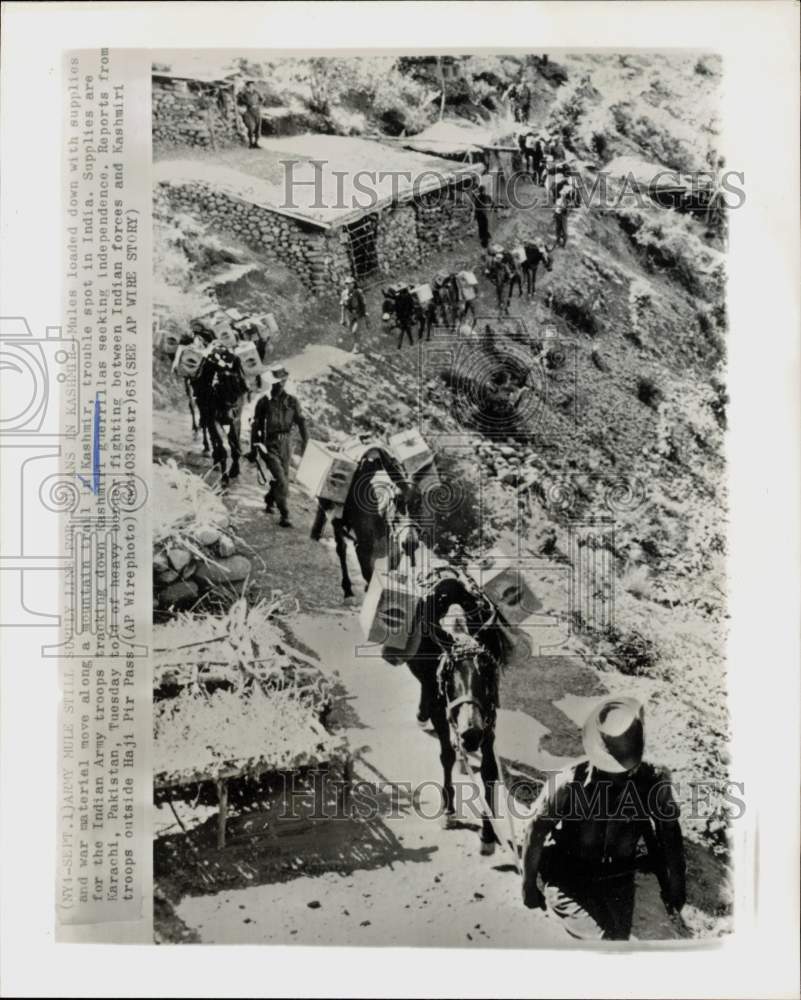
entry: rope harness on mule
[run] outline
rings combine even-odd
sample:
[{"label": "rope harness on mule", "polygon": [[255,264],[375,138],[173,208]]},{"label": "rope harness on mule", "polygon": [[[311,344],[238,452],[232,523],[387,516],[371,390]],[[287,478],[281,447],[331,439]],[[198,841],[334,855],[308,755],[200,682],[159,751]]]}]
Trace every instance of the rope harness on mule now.
[{"label": "rope harness on mule", "polygon": [[497,671],[498,665],[493,656],[472,637],[460,637],[449,650],[443,650],[437,669],[437,681],[441,695],[446,699],[446,719],[451,733],[453,746],[465,775],[469,775],[478,794],[478,801],[483,817],[488,820],[499,843],[506,845],[518,874],[522,879],[522,864],[519,856],[514,822],[509,806],[510,797],[505,785],[501,762],[493,745],[493,753],[498,774],[497,782],[503,790],[510,837],[503,836],[497,825],[497,818],[487,801],[481,783],[476,777],[459,737],[453,710],[465,704],[475,705],[486,719],[487,730],[494,731],[497,708],[494,698],[489,711],[483,704],[470,694],[451,699],[447,699],[446,688],[447,680],[457,661],[467,655],[483,655],[488,658],[493,668]]}]

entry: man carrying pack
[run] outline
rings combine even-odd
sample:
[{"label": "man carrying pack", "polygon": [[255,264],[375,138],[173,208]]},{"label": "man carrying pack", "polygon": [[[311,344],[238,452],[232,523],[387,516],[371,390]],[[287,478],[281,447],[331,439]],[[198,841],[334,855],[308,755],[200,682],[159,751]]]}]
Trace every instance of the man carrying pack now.
[{"label": "man carrying pack", "polygon": [[[627,940],[631,934],[635,889],[635,860],[640,840],[646,843],[650,868],[658,878],[663,902],[669,914],[678,914],[685,902],[685,858],[678,810],[667,775],[643,760],[644,727],[642,706],[634,699],[613,697],[600,702],[585,724],[582,738],[587,757],[548,779],[537,801],[523,848],[523,901],[528,908],[545,908],[560,919],[569,935],[582,940]],[[537,883],[538,874],[542,880],[542,890]]]},{"label": "man carrying pack", "polygon": [[249,148],[259,148],[259,138],[261,134],[261,127],[262,121],[261,112],[262,98],[253,81],[249,79],[237,98],[237,104],[242,110],[242,117],[247,130],[249,144]]},{"label": "man carrying pack", "polygon": [[308,441],[306,422],[297,399],[285,391],[284,387],[290,373],[282,365],[271,369],[272,386],[269,393],[262,396],[256,406],[252,424],[250,460],[262,460],[273,479],[264,499],[266,512],[271,512],[277,507],[280,517],[279,526],[292,528],[288,508],[289,476],[291,453],[291,431],[294,425],[298,428],[304,451]]},{"label": "man carrying pack", "polygon": [[567,240],[567,233],[568,211],[570,192],[569,186],[565,184],[557,196],[553,211],[556,239],[556,245],[562,247],[566,246]]}]

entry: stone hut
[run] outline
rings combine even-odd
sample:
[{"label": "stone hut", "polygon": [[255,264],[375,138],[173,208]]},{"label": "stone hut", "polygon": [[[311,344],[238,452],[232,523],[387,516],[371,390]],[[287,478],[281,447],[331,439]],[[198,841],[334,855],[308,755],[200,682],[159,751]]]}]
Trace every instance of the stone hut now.
[{"label": "stone hut", "polygon": [[413,153],[379,141],[328,135],[306,135],[282,138],[262,137],[260,150],[230,152],[204,162],[195,160],[161,160],[154,164],[156,213],[165,208],[189,213],[244,242],[266,259],[278,261],[293,269],[311,291],[320,294],[338,291],[345,275],[354,275],[365,287],[402,276],[404,271],[437,252],[449,249],[471,226],[472,212],[468,193],[478,182],[484,166]]},{"label": "stone hut", "polygon": [[216,149],[243,144],[244,127],[236,108],[234,80],[198,75],[188,76],[154,70],[152,74],[152,137],[154,146],[167,147],[180,145]]}]

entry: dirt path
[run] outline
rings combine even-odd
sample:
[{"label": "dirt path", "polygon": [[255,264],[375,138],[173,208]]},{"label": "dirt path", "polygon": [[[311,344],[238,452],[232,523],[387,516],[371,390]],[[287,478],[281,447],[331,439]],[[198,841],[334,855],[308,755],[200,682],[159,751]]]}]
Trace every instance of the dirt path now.
[{"label": "dirt path", "polygon": [[[212,873],[211,884],[204,887],[188,872],[170,886],[175,918],[189,939],[225,943],[241,942],[322,944],[481,945],[519,947],[565,943],[565,933],[555,920],[521,906],[519,878],[504,849],[489,858],[480,856],[477,821],[445,832],[438,821],[440,767],[438,742],[418,729],[414,717],[419,689],[407,669],[355,654],[362,641],[356,609],[339,604],[339,575],[330,538],[316,545],[307,538],[313,504],[293,483],[289,496],[295,530],[283,531],[263,512],[262,492],[248,463],[228,494],[237,532],[254,549],[256,584],[297,594],[302,612],[291,621],[292,634],[337,682],[346,699],[340,714],[352,746],[359,751],[355,779],[369,783],[374,814],[346,820],[312,816],[284,827],[263,811],[241,813],[230,821],[229,845],[221,854],[201,831],[199,857]],[[581,753],[580,726],[589,705],[608,689],[607,678],[574,657],[554,656],[513,663],[503,680],[502,703],[516,708],[500,710],[497,728],[498,750],[509,776],[538,774],[564,766]],[[713,931],[722,874],[705,851],[688,844],[692,905],[685,911],[697,931]],[[204,474],[209,467],[191,433],[187,414],[161,410],[153,415],[156,454],[174,454],[180,462]],[[678,931],[667,921],[653,876],[640,877],[634,933],[640,939],[675,937]],[[283,361],[296,383],[366,361],[336,348],[317,345]],[[246,429],[253,401],[242,419]],[[361,579],[353,558],[352,578]]]}]

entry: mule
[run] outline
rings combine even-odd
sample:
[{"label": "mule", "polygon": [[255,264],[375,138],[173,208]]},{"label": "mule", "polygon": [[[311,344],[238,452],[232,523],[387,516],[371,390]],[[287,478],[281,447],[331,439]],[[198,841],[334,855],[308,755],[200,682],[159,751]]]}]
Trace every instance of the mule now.
[{"label": "mule", "polygon": [[523,243],[526,257],[525,263],[521,266],[526,282],[526,295],[530,298],[534,296],[536,284],[536,275],[541,263],[550,273],[553,265],[551,253],[553,248],[540,241],[536,243]]},{"label": "mule", "polygon": [[[417,718],[420,725],[430,722],[439,741],[443,778],[442,790],[443,826],[447,829],[453,826],[455,818],[455,792],[451,774],[458,753],[481,754],[480,772],[487,806],[495,816],[495,785],[499,776],[494,746],[496,713],[499,703],[499,676],[511,650],[500,615],[480,591],[452,570],[436,571],[439,575],[421,609],[421,640],[417,653],[407,661],[412,673],[421,684],[421,692]],[[484,815],[481,825],[481,854],[493,854],[497,840],[490,818]]]},{"label": "mule", "polygon": [[[347,542],[352,541],[365,585],[369,585],[378,559],[388,557],[390,569],[396,567],[404,555],[414,566],[419,540],[416,528],[409,515],[409,501],[411,486],[398,463],[385,449],[376,447],[368,450],[359,462],[341,511],[331,517],[336,552],[340,562],[342,591],[345,599],[354,598],[353,587],[347,567]],[[391,488],[385,489],[385,482],[377,489],[373,479],[380,471],[390,476]],[[330,513],[335,505],[329,501],[319,500],[320,508]]]},{"label": "mule", "polygon": [[408,337],[410,345],[414,346],[413,327],[417,324],[419,331],[419,339],[422,340],[425,326],[425,317],[423,311],[414,296],[407,290],[397,292],[391,289],[383,290],[382,313],[382,319],[386,329],[399,329],[398,351],[403,347],[404,338]]},{"label": "mule", "polygon": [[221,481],[224,486],[240,472],[239,462],[241,454],[241,419],[243,404],[248,394],[248,387],[239,359],[226,348],[220,347],[217,351],[205,357],[193,381],[193,389],[198,410],[200,424],[208,434],[213,465],[220,469]]},{"label": "mule", "polygon": [[522,277],[517,264],[512,256],[506,251],[502,251],[494,256],[489,268],[489,276],[496,293],[496,305],[500,316],[508,315],[513,289],[517,286],[518,292],[518,297],[522,297]]}]

